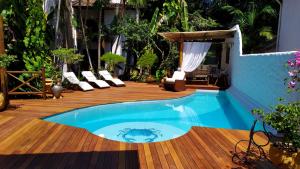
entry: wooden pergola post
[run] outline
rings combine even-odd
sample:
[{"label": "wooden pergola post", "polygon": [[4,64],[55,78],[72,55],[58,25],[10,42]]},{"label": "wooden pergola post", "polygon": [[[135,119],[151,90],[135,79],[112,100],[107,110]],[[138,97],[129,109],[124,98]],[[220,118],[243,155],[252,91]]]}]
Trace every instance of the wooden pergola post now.
[{"label": "wooden pergola post", "polygon": [[183,39],[180,39],[179,44],[179,68],[181,68],[182,67],[183,55],[184,42]]},{"label": "wooden pergola post", "polygon": [[4,28],[3,22],[3,18],[4,17],[0,16],[0,54],[4,54],[5,53],[4,42],[4,30],[3,32]]}]

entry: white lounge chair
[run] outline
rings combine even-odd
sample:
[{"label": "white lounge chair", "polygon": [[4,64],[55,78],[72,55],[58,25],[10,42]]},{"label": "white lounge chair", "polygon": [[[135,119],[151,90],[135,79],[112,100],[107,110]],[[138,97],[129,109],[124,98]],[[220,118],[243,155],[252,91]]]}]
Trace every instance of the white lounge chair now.
[{"label": "white lounge chair", "polygon": [[84,91],[92,90],[94,89],[90,84],[86,82],[80,81],[78,79],[73,72],[64,72],[63,75],[72,85],[77,85]]},{"label": "white lounge chair", "polygon": [[106,70],[102,70],[104,71],[99,71],[100,77],[101,75],[104,79],[106,81],[111,85],[119,87],[121,86],[125,86],[125,83],[119,79],[117,78],[113,78],[110,73]]},{"label": "white lounge chair", "polygon": [[99,88],[109,88],[110,86],[108,83],[102,80],[98,80],[95,76],[91,71],[82,71],[81,73],[85,78],[88,82],[96,84]]},{"label": "white lounge chair", "polygon": [[172,77],[173,78],[165,78],[163,82],[164,87],[166,90],[175,91],[182,91],[186,89],[185,84],[185,72],[181,71],[175,71]]}]

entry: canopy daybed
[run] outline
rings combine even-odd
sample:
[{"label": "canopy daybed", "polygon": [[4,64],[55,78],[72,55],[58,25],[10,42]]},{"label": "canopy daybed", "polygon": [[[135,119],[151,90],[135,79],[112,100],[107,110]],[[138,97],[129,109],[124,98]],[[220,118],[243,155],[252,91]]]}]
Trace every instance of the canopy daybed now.
[{"label": "canopy daybed", "polygon": [[[195,71],[199,67],[203,61],[210,47],[212,42],[225,43],[226,39],[233,38],[235,33],[234,29],[230,30],[215,30],[207,31],[185,32],[163,32],[158,34],[167,40],[174,42],[179,42],[179,66],[180,70],[187,73]],[[204,78],[208,85],[209,80],[208,77]],[[168,89],[170,89],[170,83],[168,83]],[[175,85],[175,81],[173,87],[177,86],[179,84]],[[185,89],[185,86],[180,88]],[[186,84],[180,83],[184,85]]]}]

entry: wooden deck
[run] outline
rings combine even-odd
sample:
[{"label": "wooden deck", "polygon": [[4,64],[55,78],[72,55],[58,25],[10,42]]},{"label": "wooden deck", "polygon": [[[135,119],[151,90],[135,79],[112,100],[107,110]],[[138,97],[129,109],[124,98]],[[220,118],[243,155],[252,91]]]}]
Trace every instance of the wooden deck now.
[{"label": "wooden deck", "polygon": [[[120,88],[100,89],[95,91],[85,92],[78,91],[71,93],[65,93],[63,99],[57,100],[48,99],[48,100],[37,99],[33,100],[11,100],[12,107],[7,111],[0,113],[0,168],[73,168],[80,168],[127,169],[144,168],[142,169],[164,168],[168,169],[179,168],[203,169],[210,168],[225,168],[242,167],[236,165],[231,162],[231,153],[236,142],[241,139],[247,139],[249,132],[237,130],[214,129],[198,127],[194,127],[186,134],[178,138],[163,142],[143,144],[133,144],[111,141],[94,135],[83,129],[71,127],[44,121],[38,118],[44,117],[65,111],[81,107],[107,103],[138,100],[163,99],[181,97],[193,93],[192,89],[182,92],[177,93],[165,91],[155,85],[128,82],[126,87]],[[258,168],[269,168],[269,166],[264,164],[258,164]],[[258,139],[263,140],[260,136]]]}]

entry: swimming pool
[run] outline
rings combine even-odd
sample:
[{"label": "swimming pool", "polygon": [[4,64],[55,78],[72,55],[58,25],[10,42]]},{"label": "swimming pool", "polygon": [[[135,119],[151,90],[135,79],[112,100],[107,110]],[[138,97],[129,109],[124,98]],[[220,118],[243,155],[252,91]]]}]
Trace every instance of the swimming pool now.
[{"label": "swimming pool", "polygon": [[126,142],[132,142],[136,143],[164,141],[178,137],[188,132],[192,126],[198,126],[216,128],[234,129],[249,130],[254,119],[250,112],[241,106],[237,100],[224,90],[219,92],[203,91],[198,91],[193,94],[188,96],[176,99],[149,101],[128,102],[102,105],[73,110],[65,113],[46,118],[43,120],[87,129],[91,133],[108,139]]}]

